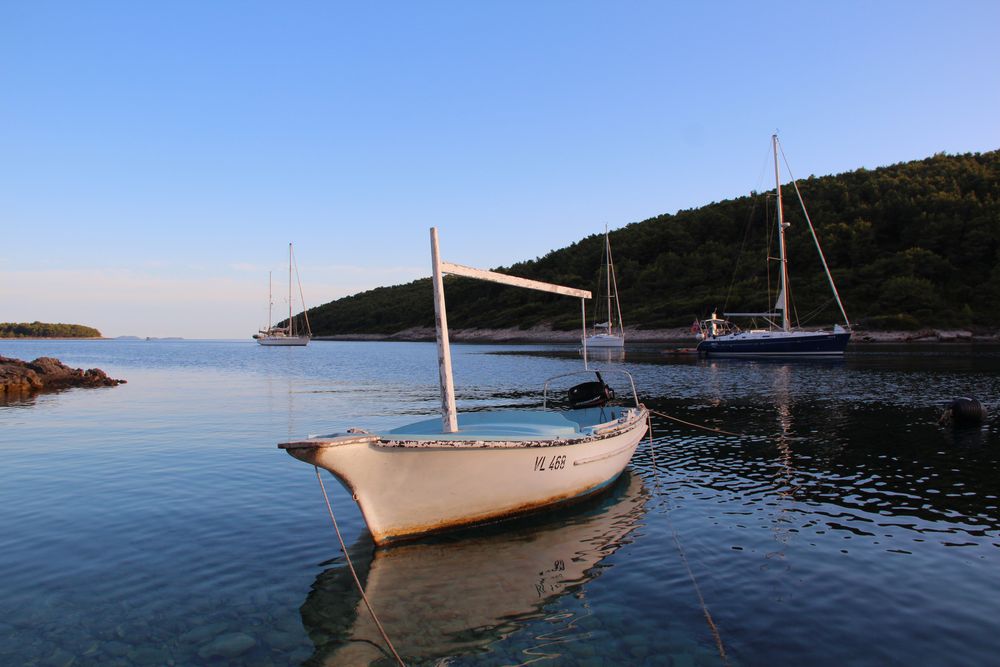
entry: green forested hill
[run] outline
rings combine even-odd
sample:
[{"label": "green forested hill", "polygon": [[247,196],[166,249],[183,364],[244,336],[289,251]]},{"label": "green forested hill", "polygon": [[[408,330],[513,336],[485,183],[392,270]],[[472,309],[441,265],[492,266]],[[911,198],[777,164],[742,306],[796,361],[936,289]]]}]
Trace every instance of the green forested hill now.
[{"label": "green forested hill", "polygon": [[77,324],[51,323],[36,322],[29,323],[0,323],[0,338],[19,338],[23,337],[44,338],[98,338],[102,335],[97,329]]},{"label": "green forested hill", "polygon": [[[919,326],[1000,326],[1000,150],[982,154],[944,155],[882,168],[800,180],[798,184],[852,323],[873,328],[913,328]],[[683,326],[712,310],[763,311],[774,298],[777,277],[774,261],[767,270],[768,241],[775,256],[774,196],[770,191],[633,223],[610,234],[623,313],[628,326],[659,328]],[[448,321],[453,328],[505,328],[544,325],[565,329],[579,327],[579,307],[564,298],[475,281],[448,278]],[[433,326],[432,293],[428,278],[399,286],[380,288],[325,304],[309,311],[315,335],[393,333],[407,328]],[[787,234],[793,305],[798,319],[805,326],[828,324],[839,317],[793,187],[783,186],[785,218],[792,225]],[[517,275],[597,291],[604,237],[595,234],[540,258],[497,270]]]}]

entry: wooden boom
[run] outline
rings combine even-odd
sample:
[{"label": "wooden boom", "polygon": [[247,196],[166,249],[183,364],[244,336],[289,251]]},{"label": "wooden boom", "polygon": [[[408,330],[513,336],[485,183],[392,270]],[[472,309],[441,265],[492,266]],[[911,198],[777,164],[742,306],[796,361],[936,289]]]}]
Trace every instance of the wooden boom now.
[{"label": "wooden boom", "polygon": [[444,273],[493,282],[519,287],[569,296],[588,299],[592,297],[592,292],[518,277],[442,261],[441,269]]},{"label": "wooden boom", "polygon": [[579,298],[582,300],[591,298],[591,292],[470,267],[442,261],[440,257],[437,229],[432,227],[430,231],[432,262],[432,281],[434,289],[434,298],[442,410],[442,429],[444,433],[453,433],[458,431],[448,328],[443,281],[443,274],[449,274]]}]

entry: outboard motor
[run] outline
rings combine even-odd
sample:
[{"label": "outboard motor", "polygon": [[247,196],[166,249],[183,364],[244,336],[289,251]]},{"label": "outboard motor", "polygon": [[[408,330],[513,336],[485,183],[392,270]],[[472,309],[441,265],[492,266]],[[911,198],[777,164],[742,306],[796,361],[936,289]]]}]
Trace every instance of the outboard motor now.
[{"label": "outboard motor", "polygon": [[602,407],[615,398],[615,391],[604,382],[600,372],[595,371],[598,381],[587,382],[571,387],[568,392],[568,400],[572,409],[596,407]]},{"label": "outboard motor", "polygon": [[966,397],[960,397],[952,400],[939,419],[939,424],[951,424],[955,426],[977,426],[983,423],[987,418],[987,413],[985,409],[977,399]]}]

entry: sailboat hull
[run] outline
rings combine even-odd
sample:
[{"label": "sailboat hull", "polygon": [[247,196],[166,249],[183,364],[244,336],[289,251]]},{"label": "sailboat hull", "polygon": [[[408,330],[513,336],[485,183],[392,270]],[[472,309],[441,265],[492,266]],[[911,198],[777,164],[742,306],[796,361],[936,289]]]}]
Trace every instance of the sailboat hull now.
[{"label": "sailboat hull", "polygon": [[286,336],[280,337],[266,336],[261,336],[256,339],[259,344],[263,346],[304,346],[308,345],[310,338],[307,336]]},{"label": "sailboat hull", "polygon": [[[267,329],[262,329],[252,337],[262,346],[299,347],[308,345],[312,334],[308,318],[308,311],[305,307],[304,299],[302,300],[305,329],[303,333],[301,328],[296,326],[296,321],[293,316],[292,285],[292,270],[298,278],[298,270],[294,260],[292,244],[289,243],[288,321],[285,326],[272,327],[272,308],[274,303],[271,288],[270,272],[269,275],[269,300],[268,323]],[[301,298],[301,282],[299,282],[299,289]]]},{"label": "sailboat hull", "polygon": [[[294,457],[332,472],[356,498],[376,545],[470,525],[492,522],[568,503],[602,490],[621,474],[647,430],[648,414],[644,407],[616,412],[617,419],[575,430],[556,433],[551,410],[533,422],[525,411],[461,414],[459,434],[406,435],[393,432],[379,436],[365,434],[320,438],[280,445]],[[536,430],[546,435],[525,435]]]},{"label": "sailboat hull", "polygon": [[591,348],[620,348],[624,347],[624,340],[622,337],[608,334],[597,334],[588,337],[586,340],[586,345]]},{"label": "sailboat hull", "polygon": [[770,331],[766,332],[744,332],[708,338],[700,342],[697,346],[698,353],[707,356],[832,356],[843,355],[851,337],[851,332],[800,332]]}]

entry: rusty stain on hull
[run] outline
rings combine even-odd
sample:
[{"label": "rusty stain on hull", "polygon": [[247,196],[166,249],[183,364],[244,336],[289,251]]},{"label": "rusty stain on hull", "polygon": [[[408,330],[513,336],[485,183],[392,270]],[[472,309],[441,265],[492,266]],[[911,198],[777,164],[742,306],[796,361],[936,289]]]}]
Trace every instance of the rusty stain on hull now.
[{"label": "rusty stain on hull", "polygon": [[620,472],[607,481],[574,493],[560,494],[545,500],[526,504],[499,512],[482,515],[476,517],[428,524],[411,527],[404,532],[383,531],[377,534],[372,532],[373,541],[377,546],[421,538],[425,536],[458,529],[497,523],[531,515],[559,507],[565,507],[584,500],[608,488],[622,474]]}]

